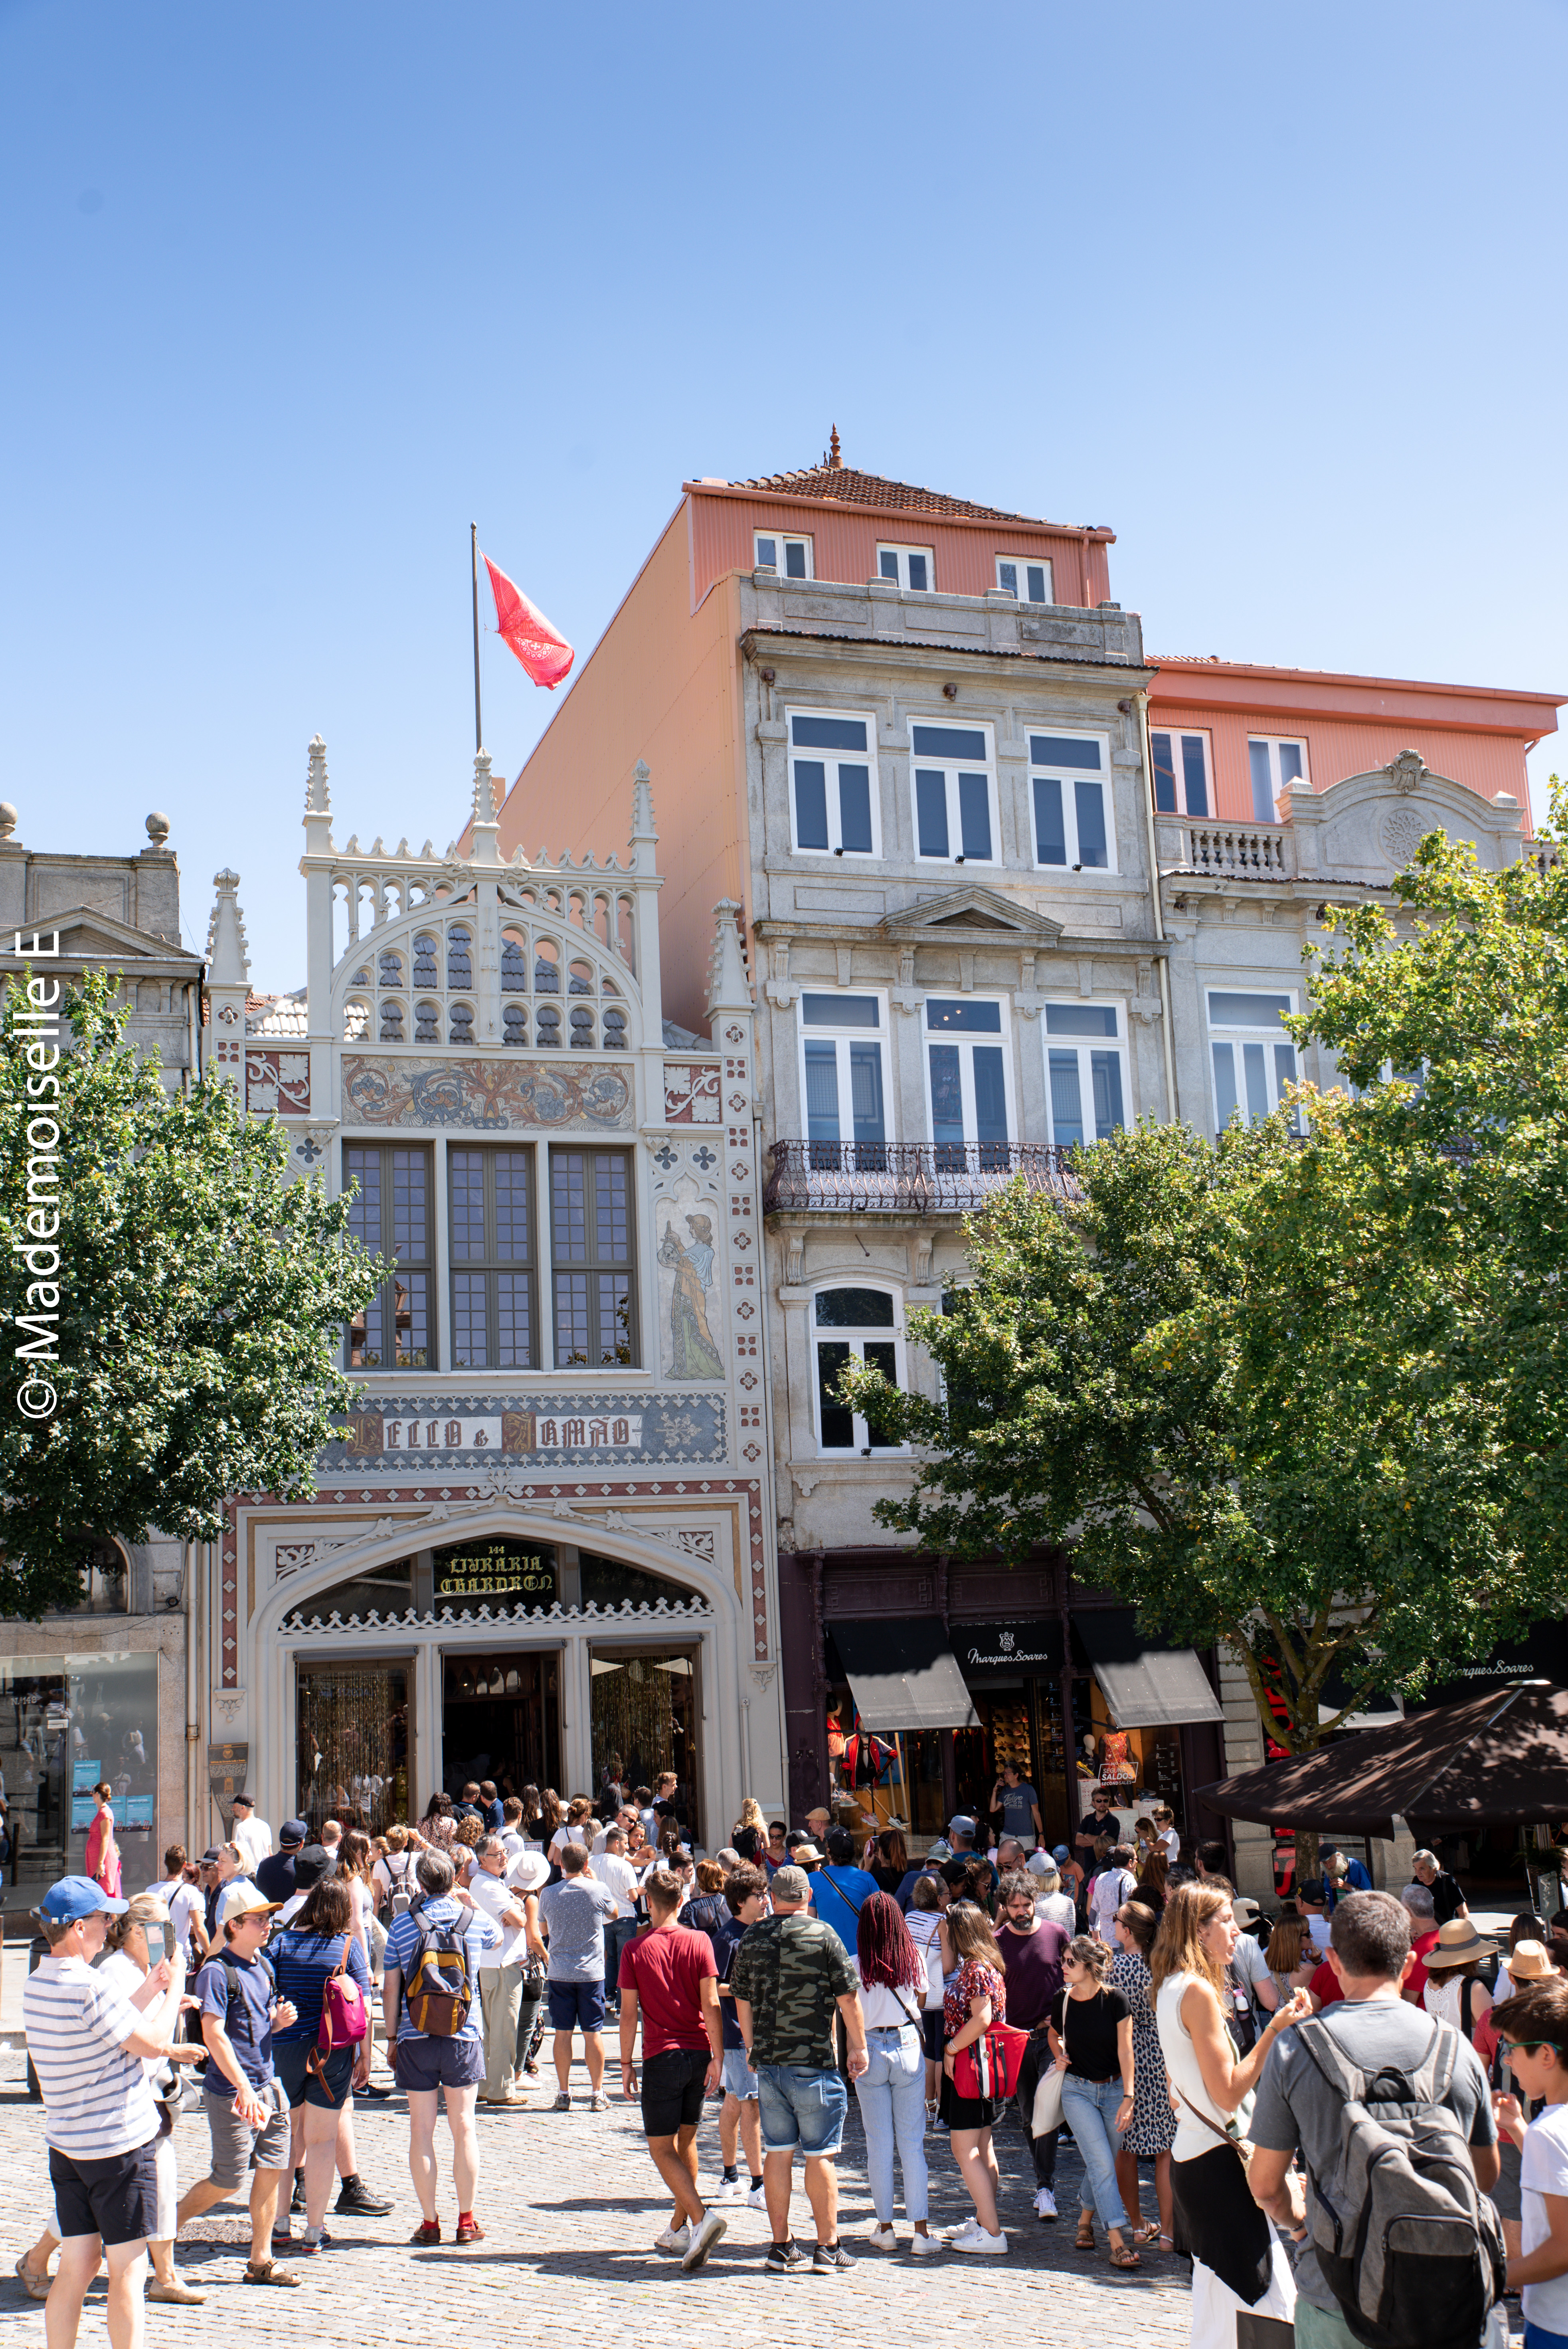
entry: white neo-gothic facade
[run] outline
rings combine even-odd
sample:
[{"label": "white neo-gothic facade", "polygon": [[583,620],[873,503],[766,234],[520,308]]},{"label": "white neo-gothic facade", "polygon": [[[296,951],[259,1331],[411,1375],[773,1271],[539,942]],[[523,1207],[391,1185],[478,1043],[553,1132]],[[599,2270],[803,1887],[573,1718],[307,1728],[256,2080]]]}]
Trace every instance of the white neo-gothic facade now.
[{"label": "white neo-gothic facade", "polygon": [[324,745],[311,744],[304,823],[308,982],[301,995],[252,1008],[235,874],[220,874],[209,988],[214,1054],[255,1112],[284,1123],[300,1174],[355,1193],[351,1227],[395,1269],[345,1341],[360,1402],[321,1461],[314,1499],[239,1495],[205,1578],[213,1773],[246,1779],[269,1819],[356,1809],[372,1824],[423,1809],[432,1790],[475,1773],[593,1793],[614,1754],[629,1780],[676,1768],[696,1834],[722,1842],[745,1792],[776,1806],[784,1790],[772,1512],[767,1507],[753,1014],[733,905],[717,907],[707,1040],[665,1025],[661,1007],[656,842],[648,771],[638,767],[627,857],[500,857],[489,756],[478,756],[469,853],[335,845]]}]

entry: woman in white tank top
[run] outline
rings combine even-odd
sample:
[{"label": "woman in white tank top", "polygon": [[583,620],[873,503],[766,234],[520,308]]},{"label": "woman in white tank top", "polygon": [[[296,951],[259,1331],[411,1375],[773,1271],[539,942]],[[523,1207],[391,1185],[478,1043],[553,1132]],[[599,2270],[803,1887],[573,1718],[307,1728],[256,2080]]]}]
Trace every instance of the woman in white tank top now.
[{"label": "woman in white tank top", "polygon": [[1191,2340],[1205,2349],[1235,2349],[1238,2313],[1291,2318],[1296,2296],[1289,2261],[1273,2226],[1251,2197],[1243,2159],[1231,2148],[1238,2114],[1249,2100],[1277,2033],[1312,2012],[1305,1991],[1273,2013],[1249,2056],[1238,2062],[1222,2006],[1224,1971],[1240,1933],[1232,1914],[1230,1888],[1212,1883],[1182,1885],[1169,1898],[1150,1959],[1156,2023],[1177,2113],[1177,2133],[1171,2154],[1171,2185],[1178,2243],[1193,2260]]}]

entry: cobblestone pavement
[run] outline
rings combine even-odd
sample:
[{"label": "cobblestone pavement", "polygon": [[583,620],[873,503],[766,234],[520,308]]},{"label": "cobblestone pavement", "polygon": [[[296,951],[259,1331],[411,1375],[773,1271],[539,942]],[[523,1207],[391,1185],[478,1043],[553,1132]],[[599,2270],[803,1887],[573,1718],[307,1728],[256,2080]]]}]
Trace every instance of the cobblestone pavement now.
[{"label": "cobblestone pavement", "polygon": [[[489,2342],[533,2339],[606,2344],[778,2343],[804,2349],[835,2339],[856,2344],[961,2323],[985,2341],[1002,2331],[1048,2349],[1122,2349],[1188,2342],[1190,2302],[1185,2261],[1145,2252],[1143,2271],[1126,2276],[1070,2248],[1078,2167],[1066,2139],[1057,2181],[1065,2216],[1055,2227],[1036,2220],[1026,2148],[1011,2121],[998,2137],[1010,2257],[986,2262],[949,2253],[929,2262],[871,2252],[863,2241],[872,2216],[854,2100],[840,2168],[841,2237],[856,2265],[837,2279],[763,2274],[768,2220],[744,2206],[725,2205],[729,2230],[704,2270],[688,2276],[650,2247],[669,2209],[645,2149],[634,2104],[591,2115],[580,2065],[570,2116],[548,2110],[553,2079],[540,2075],[538,2107],[479,2115],[482,2167],[478,2209],[488,2240],[471,2251],[416,2251],[407,2241],[419,2216],[407,2170],[407,2110],[400,2097],[356,2105],[361,2172],[374,2189],[397,2198],[388,2219],[328,2222],[334,2249],[304,2267],[298,2292],[267,2293],[240,2285],[249,2232],[237,2205],[220,2205],[181,2237],[176,2258],[187,2282],[210,2295],[200,2310],[148,2305],[149,2349],[211,2349],[220,2339],[298,2348],[303,2338],[329,2349],[362,2349],[366,2343],[428,2344],[453,2324]],[[22,2056],[0,2054],[0,2147],[10,2222],[0,2254],[0,2326],[6,2339],[43,2347],[44,2313],[13,2277],[14,2261],[36,2238],[48,2208],[41,2109],[26,2096]],[[929,2136],[934,2227],[954,2223],[970,2210],[941,2132]],[[181,2189],[205,2171],[209,2138],[200,2110],[176,2124]],[[87,2349],[105,2344],[102,2278],[90,2295],[80,2337]],[[443,2227],[455,2222],[444,2123],[438,2129]],[[717,2119],[706,2117],[698,2142],[705,2179],[717,2174]],[[810,2222],[799,2188],[793,2217],[809,2240]]]}]

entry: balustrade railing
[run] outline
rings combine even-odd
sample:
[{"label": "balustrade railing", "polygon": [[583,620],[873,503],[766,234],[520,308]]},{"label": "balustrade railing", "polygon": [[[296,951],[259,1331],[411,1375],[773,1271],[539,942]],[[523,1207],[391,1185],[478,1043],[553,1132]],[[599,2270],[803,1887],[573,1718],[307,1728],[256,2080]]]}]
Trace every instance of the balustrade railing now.
[{"label": "balustrade railing", "polygon": [[787,1140],[771,1145],[771,1169],[764,1187],[764,1212],[790,1210],[921,1214],[967,1212],[980,1206],[997,1190],[1021,1175],[1030,1189],[1047,1189],[1063,1197],[1076,1195],[1077,1187],[1068,1169],[1068,1150],[1059,1145],[996,1143],[933,1144],[851,1143]]}]

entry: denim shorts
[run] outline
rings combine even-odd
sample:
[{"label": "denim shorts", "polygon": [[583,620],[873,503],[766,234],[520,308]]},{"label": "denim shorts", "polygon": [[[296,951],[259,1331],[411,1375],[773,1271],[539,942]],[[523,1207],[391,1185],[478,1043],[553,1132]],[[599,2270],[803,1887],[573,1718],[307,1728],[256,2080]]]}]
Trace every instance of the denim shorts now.
[{"label": "denim shorts", "polygon": [[807,2157],[836,2155],[840,2149],[848,2106],[848,2091],[837,2070],[783,2064],[763,2064],[756,2067],[763,2147],[765,2153],[799,2149]]},{"label": "denim shorts", "polygon": [[605,2018],[605,1985],[603,1980],[589,1982],[549,1982],[547,1990],[550,2021],[554,2031],[569,2033],[575,2027],[586,2033],[602,2032]]},{"label": "denim shorts", "polygon": [[274,2075],[293,2108],[304,2104],[329,2109],[340,2109],[349,2090],[357,2054],[357,2043],[345,2044],[322,2059],[325,2085],[309,2064],[311,2054],[318,2051],[316,2039],[273,2043]]},{"label": "denim shorts", "polygon": [[741,2101],[758,2098],[758,2075],[750,2067],[744,2047],[725,2049],[721,2072],[721,2086],[723,2091]]}]

